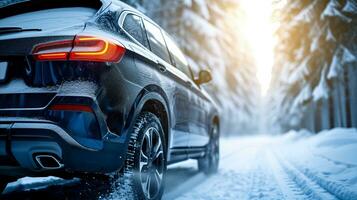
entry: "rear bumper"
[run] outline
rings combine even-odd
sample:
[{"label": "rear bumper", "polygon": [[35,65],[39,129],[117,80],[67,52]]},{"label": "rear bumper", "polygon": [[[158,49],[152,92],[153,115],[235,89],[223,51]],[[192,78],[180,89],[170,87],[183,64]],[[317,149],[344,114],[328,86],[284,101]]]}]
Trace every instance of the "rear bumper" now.
[{"label": "rear bumper", "polygon": [[[38,120],[32,121],[19,121],[5,122],[0,119],[0,175],[20,176],[29,175],[30,173],[39,174],[58,171],[75,172],[104,173],[110,172],[119,169],[124,162],[126,151],[125,145],[118,143],[114,143],[103,140],[97,140],[82,138],[74,138],[59,126],[48,121],[42,121]],[[44,168],[36,157],[39,155],[49,155],[54,158],[60,163],[60,167],[53,169]]]}]

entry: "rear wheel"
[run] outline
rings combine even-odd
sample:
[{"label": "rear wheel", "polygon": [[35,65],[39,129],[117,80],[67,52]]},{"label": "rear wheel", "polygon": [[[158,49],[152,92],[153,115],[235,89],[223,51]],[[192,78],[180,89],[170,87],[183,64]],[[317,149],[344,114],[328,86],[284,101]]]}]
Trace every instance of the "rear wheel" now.
[{"label": "rear wheel", "polygon": [[167,163],[166,162],[166,158],[165,141],[163,131],[160,120],[153,113],[145,112],[138,117],[132,130],[127,156],[122,176],[119,179],[119,187],[121,191],[118,192],[125,194],[125,198],[132,199],[141,199],[152,200],[161,199],[164,189],[164,183]]},{"label": "rear wheel", "polygon": [[198,169],[208,175],[216,173],[218,171],[219,161],[220,152],[219,151],[219,140],[218,125],[214,125],[212,129],[211,138],[209,143],[206,148],[206,152],[204,157],[198,159]]}]

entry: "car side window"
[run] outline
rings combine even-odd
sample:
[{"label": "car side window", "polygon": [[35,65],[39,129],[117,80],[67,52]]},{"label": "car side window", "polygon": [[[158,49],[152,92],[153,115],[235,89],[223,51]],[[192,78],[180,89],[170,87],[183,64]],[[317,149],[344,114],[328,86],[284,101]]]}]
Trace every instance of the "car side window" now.
[{"label": "car side window", "polygon": [[160,28],[148,21],[144,20],[144,24],[146,29],[147,35],[151,49],[152,52],[164,60],[169,63],[171,63],[170,58],[170,56],[164,39],[161,31]]},{"label": "car side window", "polygon": [[127,14],[124,21],[123,26],[124,30],[127,32],[135,39],[144,46],[148,48],[149,48],[149,46],[145,31],[141,17],[138,16],[133,14]]},{"label": "car side window", "polygon": [[189,68],[188,63],[185,56],[176,44],[167,33],[164,33],[164,36],[173,61],[173,63],[176,67],[177,68],[184,73],[190,78],[192,79],[192,76],[191,71]]}]

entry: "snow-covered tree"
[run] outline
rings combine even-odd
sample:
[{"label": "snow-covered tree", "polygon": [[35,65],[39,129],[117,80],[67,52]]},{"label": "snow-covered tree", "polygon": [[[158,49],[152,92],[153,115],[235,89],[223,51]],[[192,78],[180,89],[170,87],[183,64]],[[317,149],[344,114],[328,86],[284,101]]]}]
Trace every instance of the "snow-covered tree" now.
[{"label": "snow-covered tree", "polygon": [[357,27],[357,2],[353,0],[327,0],[323,1],[295,0],[289,0],[282,4],[276,12],[280,25],[277,31],[278,44],[276,48],[276,58],[271,89],[270,103],[271,109],[270,114],[271,124],[282,131],[293,128],[305,128],[315,131],[335,127],[357,127],[357,92],[356,67],[357,43],[356,39]]}]

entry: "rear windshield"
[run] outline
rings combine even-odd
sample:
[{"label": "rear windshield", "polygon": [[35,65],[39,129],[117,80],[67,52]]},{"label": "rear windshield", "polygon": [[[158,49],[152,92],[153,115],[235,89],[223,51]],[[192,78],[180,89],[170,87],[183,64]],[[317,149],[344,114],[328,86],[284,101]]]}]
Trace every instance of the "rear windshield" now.
[{"label": "rear windshield", "polygon": [[0,0],[0,19],[16,15],[37,11],[50,9],[55,8],[77,7],[81,7],[92,8],[98,10],[101,8],[102,4],[101,0]]},{"label": "rear windshield", "polygon": [[62,28],[68,27],[79,24],[82,24],[93,16],[94,16],[97,11],[93,8],[75,7],[70,8],[61,8],[49,9],[32,12],[16,15],[0,19],[0,27],[20,27],[26,29],[31,29],[33,28],[45,30],[49,30]]}]

